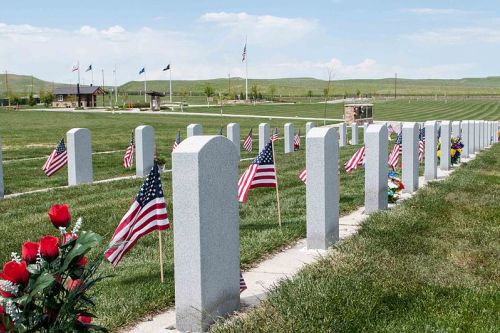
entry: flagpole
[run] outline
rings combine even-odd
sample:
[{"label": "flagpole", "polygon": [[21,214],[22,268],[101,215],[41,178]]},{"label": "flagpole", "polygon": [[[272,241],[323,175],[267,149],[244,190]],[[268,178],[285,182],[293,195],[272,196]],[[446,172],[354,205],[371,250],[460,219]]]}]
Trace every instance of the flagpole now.
[{"label": "flagpole", "polygon": [[[245,101],[248,101],[248,53],[247,48],[246,50],[245,59],[246,71],[245,88]],[[245,47],[245,49],[247,46],[247,38],[246,36]]]},{"label": "flagpole", "polygon": [[276,179],[276,190],[277,206],[278,216],[279,226],[281,230],[281,220],[280,205],[279,192],[278,181],[278,177],[277,166],[276,168],[277,162],[275,156],[274,142],[272,142],[272,149],[274,165],[275,169]]},{"label": "flagpole", "polygon": [[169,62],[170,69],[169,70],[169,85],[170,99],[170,103],[172,103],[172,80],[171,76],[172,70],[171,62]]},{"label": "flagpole", "polygon": [[93,87],[93,65],[91,68],[91,84]]},{"label": "flagpole", "polygon": [[160,273],[161,283],[164,283],[164,276],[163,263],[163,259],[162,242],[161,232],[162,231],[158,230],[159,244],[159,250],[160,268]]},{"label": "flagpole", "polygon": [[147,87],[146,72],[145,70],[144,72],[144,101],[146,104],[147,100],[146,93]]}]

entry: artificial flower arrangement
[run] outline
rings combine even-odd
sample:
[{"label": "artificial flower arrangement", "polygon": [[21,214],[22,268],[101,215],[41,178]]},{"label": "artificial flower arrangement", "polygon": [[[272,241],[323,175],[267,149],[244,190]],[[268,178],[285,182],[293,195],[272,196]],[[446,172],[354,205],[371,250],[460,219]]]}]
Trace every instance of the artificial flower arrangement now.
[{"label": "artificial flower arrangement", "polygon": [[90,310],[95,304],[87,294],[88,290],[104,277],[95,273],[102,261],[102,254],[91,263],[87,263],[86,253],[99,244],[102,238],[97,234],[90,231],[80,231],[82,219],[78,219],[70,233],[66,231],[72,221],[68,206],[55,204],[49,209],[49,217],[54,227],[60,231],[60,237],[49,235],[43,237],[37,242],[28,241],[22,245],[21,256],[14,252],[11,255],[11,261],[7,262],[0,273],[0,332],[76,332],[107,331],[103,327],[92,324],[93,315]]},{"label": "artificial flower arrangement", "polygon": [[[458,138],[452,137],[451,140],[450,154],[451,160],[451,165],[456,164],[459,162],[463,147],[464,147],[463,142],[462,144],[461,139],[459,136]],[[437,156],[439,160],[441,156],[441,139],[439,139],[437,150]]]},{"label": "artificial flower arrangement", "polygon": [[451,150],[450,148],[451,161],[452,165],[455,164],[459,163],[462,152],[462,150],[464,146],[462,142],[460,137],[454,138],[456,137],[452,137],[451,140]]},{"label": "artificial flower arrangement", "polygon": [[394,203],[399,199],[401,190],[405,188],[402,182],[398,176],[398,175],[399,174],[392,170],[390,170],[388,174],[388,202],[393,203]]}]

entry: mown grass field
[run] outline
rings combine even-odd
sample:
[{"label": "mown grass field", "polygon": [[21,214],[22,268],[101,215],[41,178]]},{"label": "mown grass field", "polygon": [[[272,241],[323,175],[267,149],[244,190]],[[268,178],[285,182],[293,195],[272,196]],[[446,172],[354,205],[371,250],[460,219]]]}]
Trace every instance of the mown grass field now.
[{"label": "mown grass field", "polygon": [[[500,119],[500,101],[465,100],[457,101],[402,100],[396,101],[376,101],[374,107],[374,120],[416,121],[437,120],[457,120],[474,119],[495,120]],[[265,116],[305,117],[320,118],[342,119],[343,115],[343,103],[328,104],[325,111],[325,105],[316,103],[310,104],[292,104],[278,105],[270,104],[251,106],[223,106],[223,114],[249,114]],[[215,106],[208,108],[184,108],[184,112],[197,112],[220,113],[220,107]]]},{"label": "mown grass field", "polygon": [[338,244],[330,253],[317,263],[304,269],[294,278],[285,281],[276,288],[262,306],[243,317],[215,328],[213,332],[497,332],[500,325],[500,278],[499,274],[500,244],[500,215],[498,199],[500,195],[500,145],[496,144],[491,150],[482,153],[473,161],[463,165],[445,181],[431,184],[405,203],[390,211],[372,214],[357,235]]},{"label": "mown grass field", "polygon": [[[40,168],[58,140],[72,127],[86,127],[92,131],[93,152],[118,151],[110,154],[93,155],[95,180],[133,174],[134,170],[124,170],[121,164],[121,158],[130,138],[130,133],[137,125],[148,124],[155,128],[159,157],[166,158],[167,169],[170,165],[170,147],[179,128],[185,139],[185,126],[195,122],[203,124],[205,134],[216,134],[220,126],[232,122],[240,122],[242,139],[252,127],[256,139],[253,154],[243,153],[241,158],[252,158],[257,154],[257,127],[260,122],[267,122],[282,131],[282,124],[291,120],[229,118],[138,114],[66,113],[27,111],[16,112],[2,110],[0,114],[0,134],[3,146],[5,187],[7,194],[67,184],[65,168],[52,178],[45,177]],[[86,185],[27,195],[0,201],[0,258],[2,262],[8,259],[10,252],[20,250],[20,245],[26,240],[36,240],[46,233],[55,233],[47,220],[47,210],[52,203],[65,202],[70,203],[74,217],[81,216],[85,219],[85,228],[93,230],[103,235],[105,240],[96,253],[106,246],[122,216],[126,212],[142,181],[138,178],[103,184]],[[114,271],[106,262],[101,270],[105,274],[113,273],[117,275],[101,284],[94,290],[98,305],[97,312],[100,322],[113,330],[130,324],[151,313],[166,309],[173,304],[173,280],[172,231],[166,231],[164,245],[166,284],[160,284],[157,251],[157,234],[150,235],[141,240]],[[241,260],[243,268],[248,268],[269,254],[298,239],[305,236],[305,186],[297,179],[297,174],[305,165],[304,150],[288,155],[283,154],[282,141],[277,142],[277,159],[282,203],[283,229],[279,229],[276,221],[275,192],[268,189],[260,189],[252,192],[247,204],[241,206],[240,215]],[[350,175],[341,172],[341,214],[344,215],[363,205],[364,195],[364,170],[359,170]],[[322,113],[324,105],[316,106],[316,111],[310,111],[310,105],[292,105],[288,106],[274,106],[260,113],[272,117],[282,113],[310,117],[309,112]],[[169,212],[171,213],[171,173],[163,173],[162,178]],[[358,147],[348,146],[341,149],[341,163],[347,161]],[[291,121],[303,130],[306,120]],[[250,162],[243,160],[240,164],[240,175]],[[338,105],[328,105],[328,111],[333,115]],[[38,158],[33,160],[19,160],[24,158]],[[171,217],[175,226],[175,215]]]},{"label": "mown grass field", "polygon": [[[221,119],[141,115],[79,114],[44,112],[20,112],[16,113],[2,113],[2,119],[8,119],[8,123],[2,123],[1,131],[5,147],[4,154],[10,161],[4,164],[6,189],[26,190],[32,187],[40,188],[66,184],[65,169],[52,184],[39,170],[45,159],[12,162],[18,156],[34,158],[49,153],[53,147],[31,147],[34,143],[51,145],[55,134],[62,135],[71,127],[88,127],[92,130],[94,151],[105,151],[111,149],[122,149],[117,154],[94,155],[94,172],[101,177],[117,176],[122,171],[121,158],[132,128],[143,123],[150,123],[156,128],[157,142],[163,146],[163,155],[168,155],[178,127],[197,121],[204,125],[205,132],[217,134]],[[105,240],[100,248],[95,250],[94,255],[106,246],[122,216],[126,212],[143,180],[131,179],[102,184],[86,185],[21,196],[0,201],[0,262],[6,261],[12,251],[19,251],[24,240],[36,240],[47,233],[56,234],[47,219],[47,210],[53,202],[68,202],[72,208],[73,217],[83,216],[86,229],[91,229],[103,235]],[[165,309],[173,304],[173,257],[172,230],[164,232],[164,245],[166,284],[160,284],[156,234],[149,235],[140,241],[114,271],[107,262],[102,265],[103,274],[117,274],[113,278],[106,280],[95,289],[99,321],[113,330],[136,321],[148,314]],[[297,239],[305,236],[305,187],[296,174],[305,166],[304,149],[293,154],[283,155],[283,141],[277,141],[277,164],[279,176],[283,226],[280,230],[276,221],[275,191],[268,189],[258,189],[251,193],[247,204],[241,206],[240,214],[241,260],[243,268],[248,268],[264,257]],[[359,170],[349,176],[342,172],[341,179],[342,184],[341,213],[346,214],[363,204],[364,170]],[[169,212],[172,213],[171,174],[165,172],[162,177]],[[242,124],[242,138],[253,125],[255,130],[260,119],[236,120]],[[342,149],[341,160],[346,161],[358,147],[350,146]],[[241,161],[240,174],[247,167],[250,161]],[[244,153],[242,157],[255,157],[257,147],[252,154]],[[271,121],[272,126],[282,126],[282,122]],[[303,127],[304,121],[295,125]],[[171,216],[174,225],[176,216]]]}]

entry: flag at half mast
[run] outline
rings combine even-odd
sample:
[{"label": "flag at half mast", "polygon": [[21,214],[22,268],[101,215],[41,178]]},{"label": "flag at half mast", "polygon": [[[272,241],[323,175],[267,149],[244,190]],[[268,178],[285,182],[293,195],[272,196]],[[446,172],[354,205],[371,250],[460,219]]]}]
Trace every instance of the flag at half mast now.
[{"label": "flag at half mast", "polygon": [[170,228],[164,195],[163,193],[158,164],[155,162],[153,167],[144,182],[136,196],[130,208],[120,222],[104,255],[107,260],[115,267],[127,252],[132,248],[141,237],[155,230],[164,230]]},{"label": "flag at half mast", "polygon": [[247,169],[240,178],[238,182],[238,200],[243,203],[245,203],[250,189],[261,187],[270,187],[275,188],[277,183],[275,166],[274,164],[272,146],[272,142],[269,142]]}]

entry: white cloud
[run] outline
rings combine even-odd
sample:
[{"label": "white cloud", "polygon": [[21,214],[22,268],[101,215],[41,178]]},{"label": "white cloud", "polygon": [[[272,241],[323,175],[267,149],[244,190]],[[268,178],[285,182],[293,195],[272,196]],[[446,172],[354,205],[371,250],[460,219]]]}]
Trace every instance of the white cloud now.
[{"label": "white cloud", "polygon": [[223,29],[228,38],[235,37],[240,39],[244,36],[247,35],[254,45],[273,47],[280,46],[300,39],[314,31],[318,26],[317,21],[303,18],[295,18],[281,17],[269,15],[252,15],[245,12],[235,13],[219,12],[205,13],[199,18],[200,22],[207,24],[212,24],[219,28]]},{"label": "white cloud", "polygon": [[462,28],[451,28],[432,31],[425,31],[406,35],[405,37],[415,42],[422,44],[445,44],[456,45],[460,44],[481,42],[486,43],[491,43],[495,44],[500,43],[500,29],[491,27],[466,27]]},{"label": "white cloud", "polygon": [[421,15],[463,15],[479,13],[476,11],[469,11],[452,8],[405,8],[400,11],[404,12]]}]

